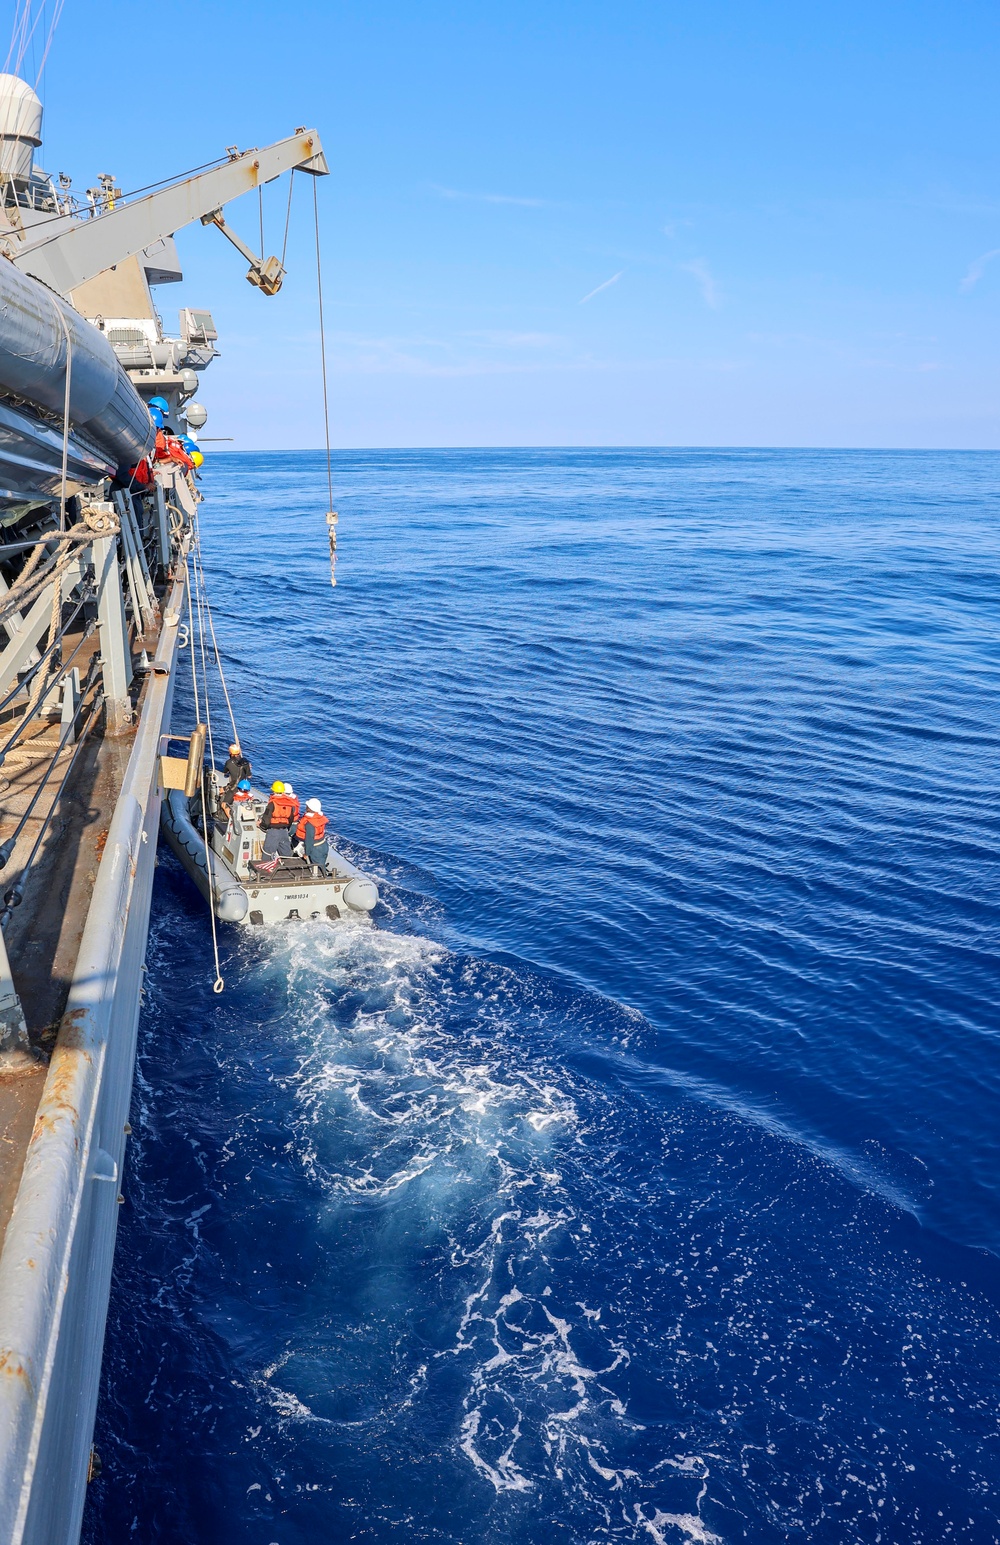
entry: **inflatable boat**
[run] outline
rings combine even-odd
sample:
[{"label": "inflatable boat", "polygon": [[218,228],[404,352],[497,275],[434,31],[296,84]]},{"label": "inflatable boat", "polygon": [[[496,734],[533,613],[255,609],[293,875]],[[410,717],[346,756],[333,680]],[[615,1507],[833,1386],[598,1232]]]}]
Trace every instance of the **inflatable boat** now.
[{"label": "inflatable boat", "polygon": [[161,808],[161,832],[219,920],[250,926],[310,920],[368,919],[380,896],[375,882],[331,846],[324,867],[310,864],[304,856],[279,857],[264,854],[265,832],[261,823],[268,796],[254,789],[247,800],[225,807],[220,798],[224,785],[220,773],[210,769],[205,776],[204,811],[210,832],[207,844],[203,832],[203,799],[200,791],[190,798],[181,788],[166,793]]}]

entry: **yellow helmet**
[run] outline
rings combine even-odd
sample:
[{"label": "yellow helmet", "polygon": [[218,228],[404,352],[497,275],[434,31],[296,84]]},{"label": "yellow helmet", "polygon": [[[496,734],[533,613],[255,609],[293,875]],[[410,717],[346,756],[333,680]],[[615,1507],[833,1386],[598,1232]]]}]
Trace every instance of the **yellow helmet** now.
[{"label": "yellow helmet", "polygon": [[195,450],[190,453],[193,462],[196,468],[200,467],[204,462],[204,455],[199,450]]},{"label": "yellow helmet", "polygon": [[279,780],[272,783],[271,792],[275,794],[282,794],[284,791],[284,783]]}]

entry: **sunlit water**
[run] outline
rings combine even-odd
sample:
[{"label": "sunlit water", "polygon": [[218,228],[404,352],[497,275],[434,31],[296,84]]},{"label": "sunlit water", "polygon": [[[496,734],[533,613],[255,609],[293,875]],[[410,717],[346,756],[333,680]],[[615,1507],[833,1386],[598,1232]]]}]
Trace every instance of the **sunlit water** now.
[{"label": "sunlit water", "polygon": [[337,456],[341,583],[328,588],[321,461],[313,455],[214,456],[206,470],[205,558],[238,719],[258,772],[321,795],[350,854],[380,877],[376,927],[310,924],[221,936],[226,995],[213,997],[208,914],[178,865],[161,853],[97,1443],[106,1468],[91,1490],[85,1540],[264,1545],[330,1541],[565,1542],[978,1542],[999,1539],[1000,1249],[997,1016],[1000,459],[988,454],[534,452],[370,453]]}]

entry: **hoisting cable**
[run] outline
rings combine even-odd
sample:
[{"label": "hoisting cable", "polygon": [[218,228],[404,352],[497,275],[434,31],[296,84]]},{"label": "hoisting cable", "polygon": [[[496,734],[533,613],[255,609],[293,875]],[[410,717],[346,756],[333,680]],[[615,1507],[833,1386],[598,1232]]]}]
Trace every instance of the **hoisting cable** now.
[{"label": "hoisting cable", "polygon": [[287,248],[292,200],[292,193],[294,184],[295,168],[292,168],[290,175],[285,227],[282,249],[281,265],[284,270]]},{"label": "hoisting cable", "polygon": [[[209,842],[204,770],[200,779],[202,818],[203,822],[202,833],[204,843],[209,896],[209,903],[215,973],[213,991],[218,994],[224,990],[224,981],[221,975],[215,913],[215,898],[214,869],[212,863],[212,852]],[[200,723],[195,643],[191,572],[185,555],[185,567],[187,582],[189,621],[189,646],[191,655],[192,681],[195,704],[195,722]],[[207,686],[205,681],[206,711],[206,726],[208,725]]]},{"label": "hoisting cable", "polygon": [[196,548],[201,574],[201,586],[204,597],[205,611],[211,636],[216,666],[230,719],[234,743],[241,744],[240,738],[224,672],[219,648],[215,631],[211,605],[207,595],[207,588],[204,578],[204,569],[200,554],[200,533],[197,534]]},{"label": "hoisting cable", "polygon": [[318,209],[317,179],[313,177],[313,191],[317,285],[323,398],[326,462],[329,501],[326,521],[329,531],[331,574],[331,585],[336,586],[335,568],[336,558],[336,533],[337,515],[333,508],[332,464],[331,456],[325,333],[320,236]]}]

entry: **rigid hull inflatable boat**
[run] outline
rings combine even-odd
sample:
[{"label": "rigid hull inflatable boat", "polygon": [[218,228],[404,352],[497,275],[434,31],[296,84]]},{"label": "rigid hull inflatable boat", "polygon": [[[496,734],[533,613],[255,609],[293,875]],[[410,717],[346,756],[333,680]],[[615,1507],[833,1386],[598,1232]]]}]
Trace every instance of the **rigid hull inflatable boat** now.
[{"label": "rigid hull inflatable boat", "polygon": [[[161,807],[161,831],[219,920],[253,926],[303,920],[368,919],[379,898],[376,883],[331,846],[325,867],[311,865],[303,856],[278,857],[275,865],[264,852],[265,832],[261,823],[268,796],[252,789],[250,799],[233,803],[228,813],[219,799],[225,784],[219,772],[212,770],[205,775],[204,801],[200,790],[190,797],[182,787],[169,791]],[[207,846],[201,828],[207,819],[210,834]]]}]

